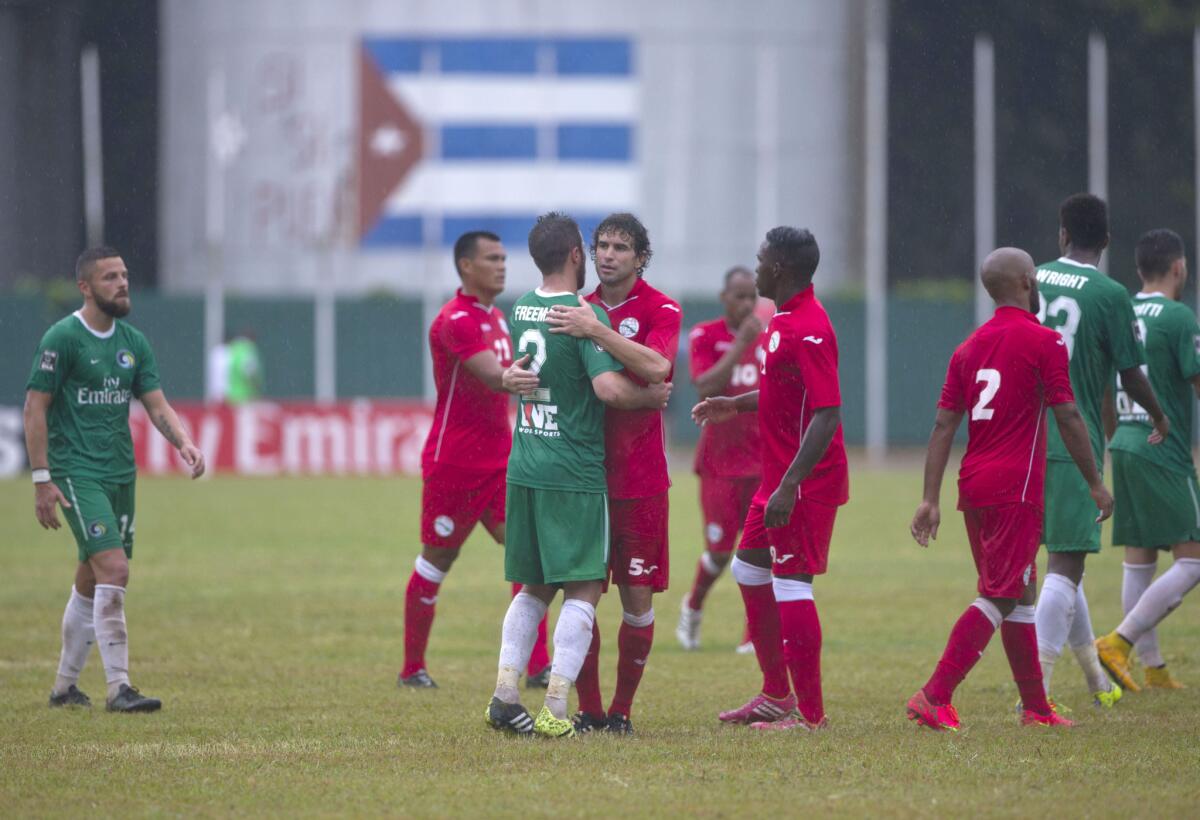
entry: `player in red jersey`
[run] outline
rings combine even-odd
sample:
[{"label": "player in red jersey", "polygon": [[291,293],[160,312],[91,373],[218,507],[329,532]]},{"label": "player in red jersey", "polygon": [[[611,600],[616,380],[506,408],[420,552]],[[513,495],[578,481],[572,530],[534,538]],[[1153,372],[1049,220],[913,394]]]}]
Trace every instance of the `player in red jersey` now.
[{"label": "player in red jersey", "polygon": [[[610,504],[611,578],[618,588],[623,608],[623,621],[618,634],[618,673],[615,693],[607,714],[603,708],[599,687],[598,659],[601,633],[593,624],[593,641],[576,683],[580,708],[574,724],[580,733],[602,728],[617,734],[631,734],[630,710],[653,642],[654,626],[653,593],[668,588],[668,475],[662,410],[620,410],[608,407],[605,420],[606,466]],[[589,307],[554,307],[549,319],[556,331],[587,338],[604,348],[626,368],[626,375],[640,385],[670,381],[683,316],[679,304],[645,282],[642,275],[652,255],[647,230],[633,214],[617,213],[606,217],[593,232],[592,255],[601,284],[585,299],[606,309],[612,328],[600,324]]]},{"label": "player in red jersey", "polygon": [[[513,363],[512,346],[503,313],[492,304],[505,285],[506,252],[497,235],[482,230],[464,233],[454,244],[454,261],[463,285],[432,322],[429,337],[437,395],[435,414],[422,454],[423,485],[421,532],[423,548],[407,586],[405,606],[405,657],[398,683],[403,686],[434,689],[436,685],[426,671],[425,656],[439,588],[458,555],[461,546],[478,521],[498,543],[504,544],[505,474],[512,436],[508,414],[509,398],[501,383],[502,371]],[[530,681],[536,684],[550,663],[546,649],[546,625],[543,620],[529,669]]]},{"label": "player in red jersey", "polygon": [[[701,554],[691,592],[683,598],[676,636],[685,650],[699,649],[703,606],[706,595],[728,563],[760,477],[759,441],[756,414],[747,412],[728,424],[702,427],[693,468],[699,477],[700,501],[707,547]],[[758,388],[760,363],[765,354],[763,324],[755,314],[757,297],[753,273],[740,265],[726,272],[720,297],[725,316],[698,324],[689,335],[689,350],[692,381],[702,399],[716,395],[735,396]]]},{"label": "player in red jersey", "polygon": [[1017,248],[1000,248],[988,256],[981,271],[982,282],[997,306],[994,316],[957,348],[948,367],[925,463],[924,495],[909,529],[922,547],[938,534],[940,489],[952,442],[963,415],[969,410],[968,445],[959,473],[959,501],[979,578],[978,596],[954,625],[946,648],[930,680],[907,702],[907,718],[937,730],[958,729],[959,719],[951,700],[954,691],[979,659],[998,627],[1022,701],[1024,724],[1071,726],[1071,722],[1057,715],[1045,696],[1034,619],[1036,592],[1036,555],[1041,535],[1046,457],[1045,409],[1051,407],[1067,449],[1087,483],[1102,520],[1112,515],[1113,501],[1097,469],[1085,425],[1075,405],[1069,376],[1067,348],[1061,336],[1036,321],[1039,300],[1033,258]]},{"label": "player in red jersey", "polygon": [[759,251],[756,284],[759,293],[775,302],[778,311],[770,321],[759,389],[736,397],[710,397],[693,407],[692,416],[700,425],[727,422],[736,415],[757,410],[762,457],[762,480],[748,511],[739,548],[730,568],[742,594],[755,653],[763,674],[763,691],[741,707],[718,715],[723,722],[746,723],[757,729],[818,729],[826,724],[820,677],[821,628],[812,593],[813,577],[825,573],[837,508],[848,500],[848,472],[841,425],[837,338],[825,310],[813,293],[812,279],[819,262],[818,244],[809,230],[780,226],[769,231]]}]

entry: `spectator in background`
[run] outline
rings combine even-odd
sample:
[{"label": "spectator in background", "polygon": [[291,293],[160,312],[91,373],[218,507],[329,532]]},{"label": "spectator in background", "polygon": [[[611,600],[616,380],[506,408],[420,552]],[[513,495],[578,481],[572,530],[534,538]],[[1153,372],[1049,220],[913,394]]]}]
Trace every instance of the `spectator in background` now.
[{"label": "spectator in background", "polygon": [[209,403],[220,403],[225,400],[228,383],[229,355],[229,348],[230,338],[226,337],[223,341],[210,349],[206,360],[205,383],[205,401]]},{"label": "spectator in background", "polygon": [[262,398],[264,381],[260,355],[252,331],[242,330],[228,344],[225,398],[230,405],[242,405]]}]

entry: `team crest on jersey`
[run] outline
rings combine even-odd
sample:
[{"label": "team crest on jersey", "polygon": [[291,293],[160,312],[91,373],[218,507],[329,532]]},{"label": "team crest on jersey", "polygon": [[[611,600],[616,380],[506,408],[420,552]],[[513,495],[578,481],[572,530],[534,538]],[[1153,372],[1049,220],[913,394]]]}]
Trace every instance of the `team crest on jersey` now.
[{"label": "team crest on jersey", "polygon": [[455,528],[454,522],[451,517],[444,515],[439,515],[434,522],[434,530],[440,537],[445,538],[450,536],[453,532]]},{"label": "team crest on jersey", "polygon": [[710,544],[718,544],[722,539],[724,534],[723,529],[719,523],[711,522],[706,525],[706,538]]},{"label": "team crest on jersey", "polygon": [[[57,351],[49,350],[43,351],[39,366],[40,371],[53,372],[55,371],[58,355]],[[1198,337],[1198,349],[1200,349],[1200,337]]]},{"label": "team crest on jersey", "polygon": [[121,367],[125,369],[131,369],[136,365],[136,360],[133,354],[127,349],[120,349],[116,355],[116,363]]},{"label": "team crest on jersey", "polygon": [[638,319],[631,317],[627,317],[621,321],[618,328],[620,335],[628,339],[634,338],[638,333],[640,326]]},{"label": "team crest on jersey", "polygon": [[780,342],[780,334],[778,330],[775,330],[769,338],[768,347],[769,352],[774,352],[778,349]]},{"label": "team crest on jersey", "polygon": [[107,529],[103,522],[97,521],[88,526],[88,533],[90,537],[97,538],[104,536],[107,531]]}]

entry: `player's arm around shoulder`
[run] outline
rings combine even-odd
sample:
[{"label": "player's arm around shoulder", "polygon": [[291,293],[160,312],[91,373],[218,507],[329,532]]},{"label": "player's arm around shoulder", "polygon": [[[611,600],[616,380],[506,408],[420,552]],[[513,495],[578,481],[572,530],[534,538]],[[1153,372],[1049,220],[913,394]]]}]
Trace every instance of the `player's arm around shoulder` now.
[{"label": "player's arm around shoulder", "polygon": [[191,475],[194,480],[204,474],[206,466],[204,457],[182,426],[176,413],[167,400],[161,388],[156,388],[139,396],[148,416],[155,427],[177,450],[184,461],[191,469]]}]

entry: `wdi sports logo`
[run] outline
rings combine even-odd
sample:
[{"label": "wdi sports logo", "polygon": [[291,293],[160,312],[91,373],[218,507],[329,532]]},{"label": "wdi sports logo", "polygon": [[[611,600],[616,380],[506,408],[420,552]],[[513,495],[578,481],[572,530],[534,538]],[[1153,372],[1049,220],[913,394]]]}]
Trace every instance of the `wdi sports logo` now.
[{"label": "wdi sports logo", "polygon": [[400,250],[451,245],[463,231],[481,229],[497,232],[504,242],[523,248],[537,215],[553,208],[575,216],[586,237],[608,212],[638,209],[640,182],[635,150],[639,105],[633,42],[629,37],[511,37],[364,37],[360,46],[359,222],[359,234],[362,247]]},{"label": "wdi sports logo", "polygon": [[518,431],[549,437],[557,437],[561,435],[556,418],[558,411],[557,405],[529,402],[522,402],[519,415]]}]

